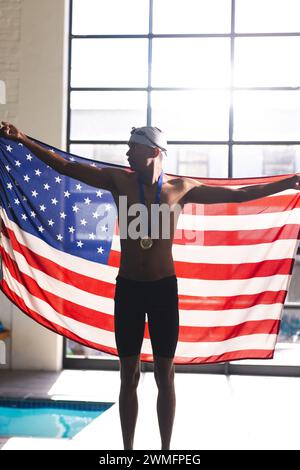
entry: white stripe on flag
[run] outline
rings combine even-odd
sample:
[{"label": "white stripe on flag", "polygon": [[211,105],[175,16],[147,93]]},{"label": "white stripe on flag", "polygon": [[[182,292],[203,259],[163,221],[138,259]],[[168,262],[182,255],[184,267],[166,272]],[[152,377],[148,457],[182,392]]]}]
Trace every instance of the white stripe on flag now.
[{"label": "white stripe on flag", "polygon": [[[178,277],[178,290],[180,295],[203,296],[226,296],[249,295],[256,294],[267,290],[278,291],[286,288],[291,275],[271,275],[273,276],[260,277],[247,279],[225,280],[203,280],[182,278]],[[4,237],[3,246],[8,254],[13,258],[15,258],[20,270],[34,279],[39,279],[39,286],[44,289],[58,296],[85,306],[95,309],[99,308],[99,301],[100,297],[77,288],[51,277],[41,271],[31,267],[20,253],[12,250],[7,241],[6,237]],[[111,307],[107,304],[107,308]]]},{"label": "white stripe on flag", "polygon": [[[9,219],[4,209],[2,211],[0,206],[0,213],[6,226],[13,231],[19,243],[28,247],[38,255],[49,259],[65,268],[86,276],[99,280],[115,284],[115,278],[118,272],[118,268],[95,262],[71,255],[62,251],[52,247],[47,243],[43,241],[39,238],[23,230],[16,224]],[[7,238],[3,236],[2,239]]]},{"label": "white stripe on flag", "polygon": [[5,279],[10,289],[22,298],[27,307],[33,310],[47,320],[55,325],[55,324],[67,329],[80,337],[96,343],[110,347],[116,348],[114,332],[106,330],[78,321],[67,316],[62,315],[54,310],[48,303],[30,294],[24,286],[10,276],[6,266],[4,264],[3,268]]},{"label": "white stripe on flag", "polygon": [[[30,295],[24,287],[16,281],[12,285],[9,273],[5,274],[9,288],[22,298],[27,306],[37,312],[46,319],[51,322],[69,330],[78,336],[86,340],[109,347],[116,348],[114,333],[82,323],[70,318],[60,315],[45,302]],[[247,349],[253,349],[270,350],[274,348],[277,335],[255,334],[235,338],[219,342],[178,342],[176,352],[176,356],[185,357],[207,357],[213,355],[219,355],[231,351],[237,351]],[[145,354],[152,354],[151,340],[144,338],[141,352]],[[6,266],[2,267],[6,272]]]},{"label": "white stripe on flag", "polygon": [[280,227],[286,224],[298,224],[300,217],[300,211],[299,207],[294,209],[280,212],[258,213],[251,214],[223,215],[214,216],[212,215],[206,215],[180,214],[177,227],[178,229],[195,230],[204,231],[209,230],[225,232],[223,231],[250,230],[267,229],[275,227]]},{"label": "white stripe on flag", "polygon": [[[266,334],[254,334],[252,335],[242,336],[230,339],[220,342],[178,342],[176,352],[176,356],[183,357],[206,357],[214,355],[220,355],[228,352],[239,351],[243,351],[248,349],[263,350],[272,350],[275,346],[277,335],[273,334],[268,335]],[[152,352],[148,351],[146,352],[150,353]]]},{"label": "white stripe on flag", "polygon": [[[180,261],[194,263],[210,263],[215,264],[215,259],[220,264],[253,263],[268,260],[290,258],[294,255],[295,245],[288,239],[283,239],[268,243],[264,243],[253,245],[206,246],[192,245],[178,245],[174,244],[172,250],[174,261]],[[46,257],[56,263],[79,274],[115,284],[115,278],[118,272],[118,268],[86,260],[69,254],[52,247],[38,238],[19,228],[15,223],[10,221],[3,209],[3,219],[7,227],[14,231],[16,237],[19,243],[32,247],[38,255]],[[120,251],[120,240],[118,235],[113,236],[112,250]],[[294,243],[298,243],[297,239]]]},{"label": "white stripe on flag", "polygon": [[275,320],[280,318],[283,305],[282,303],[275,303],[271,304],[259,304],[248,308],[240,309],[228,309],[213,311],[215,310],[179,310],[180,316],[180,326],[205,327],[231,326],[245,322],[251,321],[268,320],[268,319]]},{"label": "white stripe on flag", "polygon": [[[253,263],[270,260],[290,258],[294,255],[295,245],[299,241],[292,243],[290,239],[283,239],[268,243],[263,243],[255,245],[236,245],[214,246],[188,245],[173,245],[172,250],[174,261],[178,261],[192,263],[231,264]],[[120,240],[118,235],[114,235],[112,249],[119,252],[120,250]]]},{"label": "white stripe on flag", "polygon": [[113,311],[113,300],[109,298],[87,292],[50,276],[39,270],[30,266],[27,262],[23,255],[18,252],[12,250],[12,248],[5,237],[3,244],[6,253],[9,254],[12,259],[15,259],[19,270],[23,273],[31,277],[32,279],[37,281],[40,288],[65,300],[75,303],[79,305],[99,311],[99,308],[101,304],[101,311],[111,315]]}]

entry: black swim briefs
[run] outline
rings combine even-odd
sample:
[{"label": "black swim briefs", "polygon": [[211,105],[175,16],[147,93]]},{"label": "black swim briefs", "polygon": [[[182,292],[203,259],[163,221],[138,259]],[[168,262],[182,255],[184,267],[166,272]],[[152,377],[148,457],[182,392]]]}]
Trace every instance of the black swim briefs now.
[{"label": "black swim briefs", "polygon": [[153,355],[165,357],[174,357],[178,340],[179,328],[178,293],[176,275],[170,276],[154,281],[141,281],[131,280],[118,275],[116,278],[115,303],[114,313],[115,335],[119,357],[136,355],[140,354],[144,334],[145,320],[145,313],[147,313],[148,324]]}]

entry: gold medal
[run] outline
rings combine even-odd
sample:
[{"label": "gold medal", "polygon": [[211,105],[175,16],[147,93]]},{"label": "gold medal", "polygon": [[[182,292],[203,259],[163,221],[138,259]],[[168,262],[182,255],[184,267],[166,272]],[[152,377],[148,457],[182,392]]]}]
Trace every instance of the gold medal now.
[{"label": "gold medal", "polygon": [[147,250],[145,249],[150,249],[153,245],[153,241],[150,236],[145,236],[140,239],[140,245],[142,249]]},{"label": "gold medal", "polygon": [[[140,238],[140,245],[142,249],[146,250],[150,249],[153,245],[153,239],[149,236],[145,236]],[[163,172],[162,170],[158,180],[157,188],[155,198],[155,204],[159,204],[160,202],[160,196],[162,188],[163,180]],[[139,189],[141,203],[145,205],[145,198],[142,180],[139,177]]]}]

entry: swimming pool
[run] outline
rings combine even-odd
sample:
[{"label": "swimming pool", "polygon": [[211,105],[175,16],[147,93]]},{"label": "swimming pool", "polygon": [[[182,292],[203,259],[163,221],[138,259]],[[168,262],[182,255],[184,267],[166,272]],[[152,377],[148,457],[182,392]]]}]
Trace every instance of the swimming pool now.
[{"label": "swimming pool", "polygon": [[52,400],[32,399],[6,399],[0,398],[0,436],[23,436],[42,437],[71,438],[87,425],[94,419],[111,407],[115,403],[76,402]]}]

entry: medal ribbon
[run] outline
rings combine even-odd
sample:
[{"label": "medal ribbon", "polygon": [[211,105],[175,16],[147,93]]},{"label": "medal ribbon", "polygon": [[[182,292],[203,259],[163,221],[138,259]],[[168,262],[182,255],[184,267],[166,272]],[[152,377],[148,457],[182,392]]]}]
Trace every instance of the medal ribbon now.
[{"label": "medal ribbon", "polygon": [[[163,180],[163,176],[164,172],[162,171],[159,177],[157,187],[154,204],[159,204],[160,202],[160,197],[162,188]],[[139,177],[138,179],[139,185],[139,189],[140,199],[141,203],[145,205],[145,198],[142,180]],[[148,233],[149,235],[149,231],[148,229]]]}]

